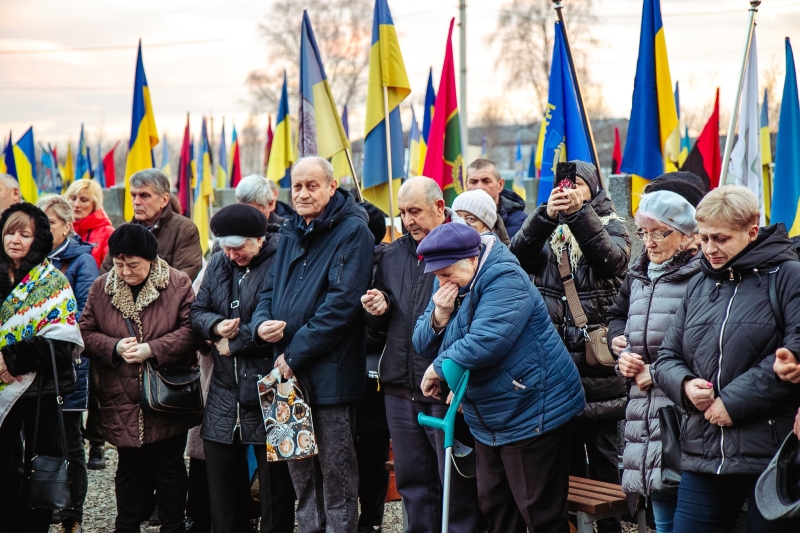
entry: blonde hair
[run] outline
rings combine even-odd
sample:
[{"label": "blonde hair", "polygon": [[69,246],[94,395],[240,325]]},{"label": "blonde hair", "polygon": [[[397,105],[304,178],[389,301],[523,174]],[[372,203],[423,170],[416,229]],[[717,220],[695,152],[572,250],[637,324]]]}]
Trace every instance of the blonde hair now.
[{"label": "blonde hair", "polygon": [[69,186],[64,195],[67,199],[77,195],[86,190],[94,205],[93,211],[103,207],[103,194],[102,189],[99,183],[92,179],[78,179]]},{"label": "blonde hair", "polygon": [[52,210],[54,214],[66,224],[70,224],[74,223],[74,216],[72,208],[64,197],[52,194],[40,198],[36,204],[37,207],[44,212],[48,210]]},{"label": "blonde hair", "polygon": [[717,222],[730,227],[738,231],[746,231],[754,225],[758,225],[760,214],[757,198],[751,191],[744,187],[732,185],[724,185],[713,190],[705,196],[696,209],[696,220],[701,223],[710,222]]}]

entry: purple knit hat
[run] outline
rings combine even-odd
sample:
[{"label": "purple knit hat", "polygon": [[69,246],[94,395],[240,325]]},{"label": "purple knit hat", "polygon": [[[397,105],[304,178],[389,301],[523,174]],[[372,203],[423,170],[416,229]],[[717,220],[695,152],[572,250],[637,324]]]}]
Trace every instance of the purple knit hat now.
[{"label": "purple knit hat", "polygon": [[434,228],[418,245],[417,252],[426,263],[424,271],[426,273],[448,267],[462,259],[477,257],[480,253],[480,245],[481,241],[479,233],[468,225],[460,223],[447,223]]}]

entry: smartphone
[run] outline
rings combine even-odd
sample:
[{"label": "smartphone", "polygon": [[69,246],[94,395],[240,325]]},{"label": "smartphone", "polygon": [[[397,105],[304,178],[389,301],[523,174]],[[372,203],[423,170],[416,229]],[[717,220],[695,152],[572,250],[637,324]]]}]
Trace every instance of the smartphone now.
[{"label": "smartphone", "polygon": [[576,189],[576,183],[577,167],[575,163],[563,162],[559,162],[556,167],[556,173],[554,181],[554,188],[560,188],[563,193],[564,189]]}]

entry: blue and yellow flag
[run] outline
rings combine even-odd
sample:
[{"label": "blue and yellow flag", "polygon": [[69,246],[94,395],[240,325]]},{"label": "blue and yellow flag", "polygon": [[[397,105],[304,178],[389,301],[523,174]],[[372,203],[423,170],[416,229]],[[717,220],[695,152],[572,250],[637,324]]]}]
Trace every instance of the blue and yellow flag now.
[{"label": "blue and yellow flag", "polygon": [[84,127],[82,123],[81,127],[76,162],[76,175],[77,179],[91,179],[91,173],[84,133]]},{"label": "blue and yellow flag", "polygon": [[325,71],[307,12],[304,10],[301,35],[300,52],[300,92],[299,99],[300,105],[298,121],[298,140],[300,157],[316,155],[329,159],[340,152],[351,147],[343,128]]},{"label": "blue and yellow flag", "polygon": [[771,147],[771,140],[769,128],[768,93],[766,88],[764,94],[763,101],[760,112],[760,136],[764,200],[765,217],[770,224],[772,188],[772,170],[770,165],[773,161]]},{"label": "blue and yellow flag", "polygon": [[786,55],[786,74],[781,106],[775,157],[771,219],[770,223],[783,222],[789,231],[790,236],[800,235],[800,151],[796,150],[800,143],[800,105],[795,65],[790,41],[787,36],[785,43]]},{"label": "blue and yellow flag", "polygon": [[[391,145],[391,193],[394,199],[404,176],[404,146],[399,104],[409,95],[411,91],[397,36],[389,8],[387,0],[375,0],[370,57],[365,128],[364,155],[362,171],[364,188],[362,192],[365,200],[369,201],[386,213],[390,213],[388,196],[390,179],[389,175],[387,147],[387,134]],[[389,108],[388,129],[385,113],[385,108]],[[397,214],[397,203],[394,201],[395,214]]]},{"label": "blue and yellow flag", "polygon": [[537,158],[540,170],[540,182],[537,203],[546,202],[552,190],[557,163],[572,160],[592,161],[592,151],[583,119],[577,94],[576,85],[570,66],[563,29],[561,22],[556,22],[553,54],[550,71],[548,101],[541,127],[539,142],[537,146]]},{"label": "blue and yellow flag", "polygon": [[227,153],[224,118],[223,119],[217,164],[216,167],[216,176],[217,188],[224,188],[228,187],[228,177],[227,170],[228,168]]},{"label": "blue and yellow flag", "polygon": [[633,175],[632,188],[632,209],[634,213],[638,208],[639,199],[647,183],[665,172],[678,170],[680,147],[680,133],[678,116],[674,98],[659,0],[644,0],[638,57],[629,127],[621,171]]},{"label": "blue and yellow flag", "polygon": [[96,170],[95,169],[93,173],[93,178],[99,183],[102,188],[106,188],[105,170],[102,158],[101,146],[98,142],[97,151],[97,156],[98,154]]},{"label": "blue and yellow flag", "polygon": [[125,170],[124,219],[129,222],[133,217],[133,207],[130,192],[130,176],[141,170],[155,167],[152,150],[157,145],[159,140],[150,98],[149,91],[142,60],[141,40],[138,49],[133,101],[131,132]]},{"label": "blue and yellow flag", "polygon": [[72,152],[71,143],[68,143],[64,166],[61,170],[62,177],[63,177],[62,194],[66,193],[66,189],[75,181],[75,171]]},{"label": "blue and yellow flag", "polygon": [[31,126],[13,147],[13,157],[15,169],[15,174],[10,174],[16,178],[19,184],[21,194],[24,200],[30,203],[35,203],[38,199],[38,189],[35,177],[35,148],[33,132],[33,128]]},{"label": "blue and yellow flag", "polygon": [[214,192],[212,180],[212,162],[207,133],[205,116],[203,117],[200,141],[199,146],[200,150],[197,159],[197,177],[194,190],[192,210],[192,219],[199,231],[201,247],[204,255],[209,250],[209,209],[214,200]]},{"label": "blue and yellow flag", "polygon": [[436,95],[433,83],[432,67],[429,71],[429,76],[427,84],[423,113],[423,119],[420,143],[420,155],[417,175],[422,175],[423,168],[427,152],[427,147],[433,113],[435,107]]},{"label": "blue and yellow flag", "polygon": [[406,177],[413,177],[419,175],[420,161],[421,138],[421,134],[415,114],[413,106],[411,106],[412,119],[408,142],[409,150],[409,155],[406,173]]},{"label": "blue and yellow flag", "polygon": [[284,70],[284,80],[277,113],[276,124],[267,169],[267,178],[272,180],[281,188],[291,188],[291,183],[290,173],[292,165],[296,159],[295,154],[295,146],[292,140],[286,73]]},{"label": "blue and yellow flag", "polygon": [[[348,156],[345,150],[332,157],[331,162],[334,169],[334,177],[340,185],[345,181],[352,185],[352,171],[348,160]],[[341,116],[341,122],[347,138],[349,139],[349,126],[348,109],[345,104]]]},{"label": "blue and yellow flag", "polygon": [[9,136],[0,159],[0,173],[6,173],[16,177],[16,171],[14,163],[13,142],[13,136],[11,131],[9,131]]}]

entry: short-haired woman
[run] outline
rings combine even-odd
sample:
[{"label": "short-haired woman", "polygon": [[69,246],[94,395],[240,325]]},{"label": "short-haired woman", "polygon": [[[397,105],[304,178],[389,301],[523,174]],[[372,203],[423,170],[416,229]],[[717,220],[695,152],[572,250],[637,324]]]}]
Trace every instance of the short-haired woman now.
[{"label": "short-haired woman", "polygon": [[93,247],[92,254],[99,268],[108,251],[107,242],[114,228],[103,207],[103,192],[98,182],[90,179],[86,180],[80,179],[70,185],[64,195],[72,208],[74,219],[74,230],[84,242],[89,244]]},{"label": "short-haired woman", "polygon": [[[37,205],[47,216],[53,238],[53,246],[49,258],[55,267],[65,274],[74,292],[77,303],[76,315],[79,320],[87,299],[90,287],[100,273],[92,253],[92,247],[82,242],[79,236],[75,235],[73,229],[73,211],[69,203],[63,197],[56,195],[48,195],[38,200]],[[60,517],[64,530],[71,533],[82,523],[83,509],[87,486],[86,460],[83,446],[82,427],[83,412],[88,409],[89,371],[89,359],[82,356],[75,366],[77,379],[74,391],[65,395],[63,408],[70,459],[82,465],[78,479],[72,480],[76,489],[76,501],[73,508],[61,510]]]},{"label": "short-haired woman", "polygon": [[783,347],[797,354],[800,349],[800,334],[795,327],[800,321],[800,263],[782,223],[759,229],[759,209],[756,197],[746,188],[729,185],[712,190],[699,205],[696,212],[703,254],[700,274],[692,279],[651,368],[653,382],[675,403],[687,409],[681,424],[682,473],[674,522],[675,532],[702,531],[706,533],[730,531],[743,505],[748,500],[748,532],[799,532],[800,518],[767,521],[759,511],[754,498],[754,485],[791,429],[800,398],[800,386],[776,379],[773,369],[776,350]]},{"label": "short-haired woman", "polygon": [[176,365],[187,366],[196,363],[197,344],[191,329],[189,314],[194,295],[189,277],[184,273],[169,267],[165,261],[157,256],[157,240],[150,231],[138,224],[123,224],[109,237],[109,252],[114,262],[113,270],[94,281],[80,323],[88,356],[98,369],[99,430],[103,438],[117,447],[119,459],[115,480],[117,511],[115,526],[118,533],[139,533],[141,519],[155,490],[162,533],[185,531],[184,518],[188,480],[183,457],[188,429],[200,423],[196,415],[165,414],[145,411],[140,407],[143,365],[149,360],[158,368]]},{"label": "short-haired woman", "polygon": [[644,498],[651,498],[657,533],[671,533],[677,495],[663,486],[661,478],[661,443],[658,414],[659,409],[672,403],[658,386],[653,386],[650,367],[658,358],[658,350],[691,278],[700,271],[700,258],[694,207],[683,197],[671,191],[661,190],[642,196],[635,219],[639,229],[635,234],[644,243],[644,250],[631,266],[615,303],[608,311],[610,347],[618,357],[618,373],[631,380],[626,415],[622,485],[624,493],[636,496],[637,508],[644,508]]},{"label": "short-haired woman", "polygon": [[[46,533],[49,528],[52,511],[48,509],[30,509],[25,498],[33,454],[59,456],[63,455],[58,419],[56,384],[61,395],[73,390],[75,381],[72,356],[73,348],[84,346],[76,319],[77,304],[67,279],[47,258],[52,249],[52,237],[47,216],[38,208],[28,203],[19,203],[7,208],[0,217],[2,244],[0,251],[0,392],[0,514],[3,531]],[[26,444],[23,476],[18,469],[19,454],[22,448],[21,435],[23,431]],[[37,427],[37,398],[41,393],[41,413],[38,426],[38,441],[34,449],[34,437]],[[80,463],[70,463],[70,474],[74,479],[79,477]],[[50,342],[53,348],[57,375],[53,375]]]}]

